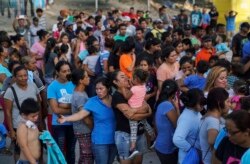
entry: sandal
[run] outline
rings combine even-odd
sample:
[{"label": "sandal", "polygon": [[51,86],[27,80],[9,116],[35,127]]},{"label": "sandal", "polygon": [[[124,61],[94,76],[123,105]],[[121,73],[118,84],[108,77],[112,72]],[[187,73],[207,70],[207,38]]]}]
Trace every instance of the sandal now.
[{"label": "sandal", "polygon": [[7,148],[1,148],[0,151],[0,155],[5,155],[12,156],[12,152]]}]

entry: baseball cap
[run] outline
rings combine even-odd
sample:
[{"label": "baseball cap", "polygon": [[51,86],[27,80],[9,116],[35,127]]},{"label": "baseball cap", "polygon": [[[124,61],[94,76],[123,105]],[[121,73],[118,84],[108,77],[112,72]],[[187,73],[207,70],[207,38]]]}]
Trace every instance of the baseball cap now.
[{"label": "baseball cap", "polygon": [[212,41],[212,38],[209,36],[207,35],[202,38],[202,42]]},{"label": "baseball cap", "polygon": [[126,21],[129,22],[131,20],[129,16],[124,16],[122,19],[122,21]]},{"label": "baseball cap", "polygon": [[26,19],[25,15],[19,15],[18,17],[18,21],[20,19]]},{"label": "baseball cap", "polygon": [[152,22],[156,24],[159,23],[163,23],[163,21],[159,18],[157,19],[156,19]]},{"label": "baseball cap", "polygon": [[69,21],[68,20],[65,24],[66,28],[67,27],[74,24],[72,23],[74,22]]}]

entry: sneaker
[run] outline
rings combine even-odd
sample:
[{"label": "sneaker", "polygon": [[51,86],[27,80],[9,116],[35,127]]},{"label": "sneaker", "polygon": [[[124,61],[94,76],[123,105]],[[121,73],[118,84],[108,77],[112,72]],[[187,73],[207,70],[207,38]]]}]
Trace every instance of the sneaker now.
[{"label": "sneaker", "polygon": [[135,156],[140,153],[138,152],[140,151],[135,150],[131,150],[133,151],[130,151],[130,154],[128,158],[129,159],[135,158],[133,157]]},{"label": "sneaker", "polygon": [[152,145],[151,144],[150,149],[153,149],[155,146],[156,142],[154,141]]}]

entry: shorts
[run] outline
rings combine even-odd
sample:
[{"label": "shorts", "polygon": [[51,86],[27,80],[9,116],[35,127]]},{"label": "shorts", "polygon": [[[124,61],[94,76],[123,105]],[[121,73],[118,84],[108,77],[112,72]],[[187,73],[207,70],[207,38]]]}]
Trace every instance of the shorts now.
[{"label": "shorts", "polygon": [[[130,150],[130,134],[129,134],[125,132],[120,131],[116,131],[115,134],[115,142],[118,152],[119,158],[123,160],[129,159],[128,158],[130,154],[129,152]],[[148,151],[146,138],[144,134],[141,135],[137,136],[136,145],[136,150],[137,150],[141,153],[139,154],[143,154]]]}]

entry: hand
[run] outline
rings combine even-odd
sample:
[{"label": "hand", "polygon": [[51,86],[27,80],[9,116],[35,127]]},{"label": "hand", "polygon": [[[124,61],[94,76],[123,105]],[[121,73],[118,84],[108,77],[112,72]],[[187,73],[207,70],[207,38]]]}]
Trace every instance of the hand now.
[{"label": "hand", "polygon": [[15,140],[16,140],[16,132],[13,130],[11,130],[10,133],[10,137],[12,141]]},{"label": "hand", "polygon": [[177,98],[173,98],[171,101],[171,102],[177,110],[178,108],[179,110],[179,106],[178,99]]},{"label": "hand", "polygon": [[65,123],[67,120],[65,119],[67,118],[62,115],[60,115],[57,120],[57,122],[59,122],[61,124]]}]

